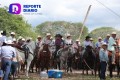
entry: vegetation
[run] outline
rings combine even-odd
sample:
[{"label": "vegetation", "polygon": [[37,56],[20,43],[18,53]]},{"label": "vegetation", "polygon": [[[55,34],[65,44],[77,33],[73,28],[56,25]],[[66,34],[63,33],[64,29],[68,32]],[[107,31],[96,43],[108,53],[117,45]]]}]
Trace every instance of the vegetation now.
[{"label": "vegetation", "polygon": [[[45,34],[45,33],[49,32],[53,35],[57,34],[58,33],[62,34],[62,36],[66,37],[66,34],[69,33],[72,35],[73,39],[77,39],[79,37],[81,28],[82,27],[82,23],[73,23],[62,21],[49,22],[51,21],[47,22],[45,22],[41,24],[36,27],[36,32],[44,36]],[[82,35],[82,39],[81,37],[82,41],[88,33],[88,29],[85,25]]]},{"label": "vegetation", "polygon": [[6,30],[8,34],[9,37],[9,33],[12,31],[13,31],[18,35],[16,36],[21,36],[25,37],[29,36],[33,38],[36,37],[36,34],[32,29],[31,25],[26,22],[21,15],[17,15],[9,14],[6,9],[2,8],[0,8],[0,30]]}]

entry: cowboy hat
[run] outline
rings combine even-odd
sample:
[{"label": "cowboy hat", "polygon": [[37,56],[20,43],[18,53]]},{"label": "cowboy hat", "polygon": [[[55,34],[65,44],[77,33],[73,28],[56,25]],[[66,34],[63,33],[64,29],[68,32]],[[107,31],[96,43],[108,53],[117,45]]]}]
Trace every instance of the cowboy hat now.
[{"label": "cowboy hat", "polygon": [[103,46],[107,46],[107,43],[103,42],[102,45]]},{"label": "cowboy hat", "polygon": [[91,41],[93,41],[93,38],[90,38]]},{"label": "cowboy hat", "polygon": [[72,36],[70,34],[66,34],[67,37]]},{"label": "cowboy hat", "polygon": [[103,39],[100,37],[98,37],[98,39]]},{"label": "cowboy hat", "polygon": [[112,34],[116,34],[116,32],[112,32]]},{"label": "cowboy hat", "polygon": [[15,32],[11,32],[11,34],[15,35]]},{"label": "cowboy hat", "polygon": [[107,36],[110,36],[110,34],[107,34]]},{"label": "cowboy hat", "polygon": [[61,37],[62,39],[62,35],[60,34],[56,34],[55,37]]},{"label": "cowboy hat", "polygon": [[79,42],[79,39],[76,39],[76,42]]},{"label": "cowboy hat", "polygon": [[48,33],[47,32],[46,36],[50,36],[52,34]]}]

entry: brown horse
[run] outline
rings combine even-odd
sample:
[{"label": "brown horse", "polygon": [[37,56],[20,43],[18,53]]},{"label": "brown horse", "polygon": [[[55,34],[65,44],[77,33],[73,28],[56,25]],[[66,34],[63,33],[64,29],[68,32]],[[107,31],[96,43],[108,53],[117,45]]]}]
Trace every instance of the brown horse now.
[{"label": "brown horse", "polygon": [[48,69],[50,65],[50,62],[51,54],[49,50],[49,47],[46,43],[45,45],[44,43],[43,48],[39,53],[39,60],[38,58],[40,65],[41,71],[45,70],[43,69],[46,68],[47,70],[48,73]]},{"label": "brown horse", "polygon": [[119,47],[120,44],[120,39],[116,40],[117,47],[116,45],[115,49],[116,53],[115,54],[115,64],[112,64],[112,52],[110,50],[108,54],[109,60],[109,65],[110,77],[113,77],[113,73],[112,73],[115,67],[117,67],[117,74],[119,77],[120,67],[120,51],[119,53],[120,48],[119,50],[120,46]]}]

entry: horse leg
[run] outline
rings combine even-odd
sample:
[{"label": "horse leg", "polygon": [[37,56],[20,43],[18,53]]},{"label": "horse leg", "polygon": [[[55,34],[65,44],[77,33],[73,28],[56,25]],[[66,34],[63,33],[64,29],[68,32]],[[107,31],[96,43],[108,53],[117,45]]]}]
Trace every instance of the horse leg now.
[{"label": "horse leg", "polygon": [[117,66],[117,74],[119,77],[120,68],[118,63]]}]

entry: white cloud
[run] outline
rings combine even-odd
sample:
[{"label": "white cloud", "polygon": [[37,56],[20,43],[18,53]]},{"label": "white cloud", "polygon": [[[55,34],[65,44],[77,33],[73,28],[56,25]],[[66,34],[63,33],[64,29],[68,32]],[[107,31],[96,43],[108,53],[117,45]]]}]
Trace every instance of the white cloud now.
[{"label": "white cloud", "polygon": [[[120,24],[120,17],[119,17],[112,13],[102,5],[95,0],[0,0],[1,5],[4,6],[9,6],[9,4],[14,2],[14,3],[16,2],[22,4],[41,4],[41,8],[40,13],[41,11],[42,15],[23,15],[26,20],[31,24],[34,26],[35,26],[45,21],[51,21],[60,20],[76,22],[83,22],[83,20],[84,18],[89,5],[92,5],[89,16],[88,17],[87,21],[85,25],[90,29],[90,31],[97,27],[104,26],[109,26],[118,27]],[[120,15],[120,7],[119,3],[120,5],[120,0],[97,0],[99,1],[106,5],[108,7],[116,12],[116,13]]]}]

